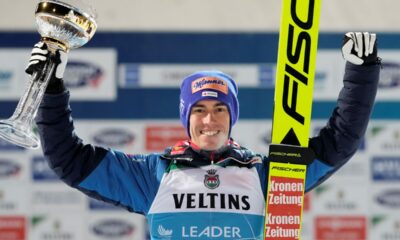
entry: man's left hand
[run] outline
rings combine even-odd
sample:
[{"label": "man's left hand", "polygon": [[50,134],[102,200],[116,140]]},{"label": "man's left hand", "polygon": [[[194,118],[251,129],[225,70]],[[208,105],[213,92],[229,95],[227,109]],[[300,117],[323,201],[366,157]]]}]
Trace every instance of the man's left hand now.
[{"label": "man's left hand", "polygon": [[377,38],[375,33],[363,32],[349,32],[345,34],[342,47],[342,54],[345,60],[357,65],[373,65],[379,63],[379,59],[377,55]]}]

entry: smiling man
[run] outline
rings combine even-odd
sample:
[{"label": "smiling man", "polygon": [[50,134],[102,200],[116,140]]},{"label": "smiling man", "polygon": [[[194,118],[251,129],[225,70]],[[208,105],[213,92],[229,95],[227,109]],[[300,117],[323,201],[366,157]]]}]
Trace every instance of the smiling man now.
[{"label": "smiling man", "polygon": [[191,136],[192,142],[202,149],[211,151],[219,149],[225,144],[228,138],[229,134],[230,118],[228,108],[222,103],[218,101],[212,100],[202,100],[194,105],[191,111],[189,125],[189,136]]},{"label": "smiling man", "polygon": [[[239,116],[238,89],[233,79],[228,75],[218,71],[199,71],[185,78],[181,84],[180,105],[180,119],[189,137],[166,149],[164,153],[142,154],[127,154],[114,150],[83,143],[74,130],[69,103],[69,93],[65,88],[62,81],[63,71],[66,65],[66,54],[58,51],[54,60],[58,67],[48,86],[36,120],[41,138],[43,152],[52,168],[64,182],[90,196],[146,216],[148,221],[151,239],[262,239],[269,161],[267,157],[253,152],[235,143],[231,136],[231,130],[237,121]],[[316,137],[311,138],[309,145],[316,157],[307,168],[306,191],[310,190],[325,180],[348,161],[356,151],[365,132],[373,106],[379,77],[380,63],[377,53],[374,34],[366,33],[347,33],[343,44],[342,53],[347,62],[344,79],[344,86],[340,94],[337,106],[327,124]],[[46,44],[39,43],[32,52],[31,62],[26,70],[31,74],[42,69],[49,56]],[[275,202],[286,201],[301,204],[299,199],[278,197],[270,199]],[[290,223],[298,223],[299,219],[282,219]],[[254,102],[254,107],[258,107],[259,103]]]},{"label": "smiling man", "polygon": [[204,150],[217,150],[224,146],[228,140],[230,134],[231,126],[235,124],[238,118],[239,113],[239,109],[237,97],[237,87],[234,81],[228,76],[221,72],[215,71],[203,71],[191,75],[184,79],[181,85],[180,104],[180,120],[187,130],[188,135],[191,139],[192,143]]}]

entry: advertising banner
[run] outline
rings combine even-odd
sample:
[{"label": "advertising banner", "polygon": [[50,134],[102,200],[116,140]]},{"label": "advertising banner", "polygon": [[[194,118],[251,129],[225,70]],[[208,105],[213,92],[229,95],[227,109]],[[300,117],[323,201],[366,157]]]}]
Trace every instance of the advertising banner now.
[{"label": "advertising banner", "polygon": [[[63,78],[67,87],[71,90],[72,100],[87,101],[108,100],[112,100],[116,99],[117,76],[117,55],[115,50],[110,48],[92,48],[90,49],[75,49],[70,52],[68,56],[68,63]],[[29,76],[25,73],[25,69],[29,60],[31,49],[26,49],[0,48],[0,100],[19,100],[28,84]]]}]

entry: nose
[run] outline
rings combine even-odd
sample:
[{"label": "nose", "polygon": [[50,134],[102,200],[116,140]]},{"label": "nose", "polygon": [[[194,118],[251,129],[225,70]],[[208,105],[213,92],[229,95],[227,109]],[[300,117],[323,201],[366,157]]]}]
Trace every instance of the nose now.
[{"label": "nose", "polygon": [[215,120],[215,115],[214,117],[213,113],[208,113],[204,116],[203,121],[204,125],[205,124],[214,122]]}]

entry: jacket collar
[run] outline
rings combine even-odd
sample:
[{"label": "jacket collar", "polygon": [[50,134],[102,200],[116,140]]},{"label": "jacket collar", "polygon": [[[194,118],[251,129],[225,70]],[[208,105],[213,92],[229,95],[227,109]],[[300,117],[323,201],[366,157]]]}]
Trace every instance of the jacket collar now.
[{"label": "jacket collar", "polygon": [[162,156],[162,158],[185,164],[186,165],[202,166],[212,164],[216,164],[224,166],[232,164],[232,160],[235,164],[244,165],[251,165],[257,162],[261,162],[261,156],[255,154],[249,150],[241,146],[232,139],[230,139],[225,143],[227,144],[220,149],[215,151],[209,151],[203,150],[189,140],[179,141],[174,146],[167,148]]}]

